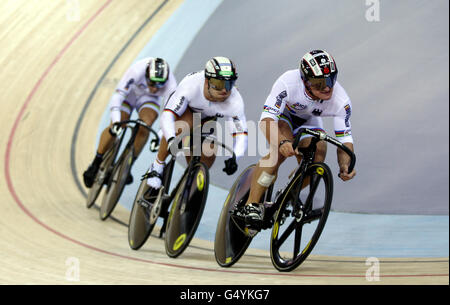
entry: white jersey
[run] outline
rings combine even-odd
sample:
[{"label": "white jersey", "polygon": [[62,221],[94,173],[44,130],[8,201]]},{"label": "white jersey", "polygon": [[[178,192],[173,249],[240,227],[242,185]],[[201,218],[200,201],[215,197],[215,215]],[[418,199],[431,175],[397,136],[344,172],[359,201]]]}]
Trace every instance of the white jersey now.
[{"label": "white jersey", "polygon": [[144,108],[150,108],[159,113],[160,106],[165,98],[169,96],[176,88],[177,84],[176,78],[170,70],[168,79],[164,86],[155,93],[150,93],[145,76],[148,63],[152,57],[148,57],[138,61],[129,68],[120,81],[110,102],[111,119],[114,123],[120,121],[120,111],[124,111],[130,114],[135,109],[139,111]]},{"label": "white jersey", "polygon": [[242,97],[236,87],[233,87],[230,95],[224,102],[212,102],[206,99],[204,95],[204,86],[205,78],[203,70],[188,75],[181,81],[176,90],[169,98],[162,114],[160,124],[166,139],[175,138],[175,117],[179,117],[185,112],[188,107],[195,113],[201,113],[202,119],[209,117],[222,117],[229,122],[225,125],[230,128],[229,132],[236,138],[234,149],[237,158],[243,156],[247,148],[247,139],[248,135],[246,118],[244,111],[244,103]]},{"label": "white jersey", "polygon": [[336,81],[331,99],[327,100],[313,100],[307,94],[298,69],[287,71],[276,80],[269,95],[266,100],[263,112],[260,119],[271,118],[277,121],[281,119],[287,121],[293,130],[300,126],[315,129],[323,129],[322,117],[334,117],[334,123],[335,135],[342,144],[348,142],[353,143],[350,120],[352,105],[350,99],[342,86]]}]

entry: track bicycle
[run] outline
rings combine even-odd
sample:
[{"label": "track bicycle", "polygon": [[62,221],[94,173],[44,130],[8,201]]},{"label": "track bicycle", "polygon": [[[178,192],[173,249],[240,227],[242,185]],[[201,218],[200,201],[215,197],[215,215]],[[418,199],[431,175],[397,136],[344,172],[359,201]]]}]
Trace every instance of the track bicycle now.
[{"label": "track bicycle", "polygon": [[[308,256],[316,244],[323,230],[331,207],[333,191],[333,179],[331,169],[323,162],[314,162],[317,141],[323,140],[336,146],[341,149],[350,156],[349,173],[353,170],[356,158],[353,152],[337,140],[322,132],[304,128],[300,130],[295,139],[293,145],[302,156],[302,160],[284,188],[280,189],[271,201],[274,183],[267,189],[260,201],[264,203],[264,213],[261,228],[249,229],[239,211],[243,207],[249,196],[252,175],[256,165],[252,165],[246,168],[237,179],[233,185],[226,200],[220,216],[216,231],[214,248],[216,261],[221,267],[229,267],[236,263],[243,255],[254,237],[260,230],[271,229],[270,253],[272,262],[275,268],[280,271],[291,271],[298,267]],[[310,146],[304,148],[298,147],[299,141],[302,134],[312,135]]]},{"label": "track bicycle", "polygon": [[94,204],[100,193],[104,185],[108,183],[109,177],[114,166],[114,161],[116,158],[125,134],[123,132],[120,137],[116,137],[112,146],[107,150],[99,167],[99,169],[95,178],[93,184],[89,190],[87,195],[86,206],[87,208],[91,208]]},{"label": "track bicycle", "polygon": [[[137,193],[130,216],[128,231],[128,238],[131,249],[136,250],[140,249],[148,239],[154,227],[158,217],[164,218],[164,222],[161,228],[159,238],[164,237],[166,254],[170,257],[174,258],[182,254],[189,244],[194,235],[199,224],[203,213],[207,198],[209,186],[209,170],[206,164],[200,161],[201,156],[193,156],[189,162],[181,178],[171,192],[169,192],[176,156],[171,155],[170,160],[165,167],[162,176],[162,185],[160,189],[156,190],[148,186],[146,182],[147,177],[145,174]],[[207,143],[221,146],[233,154],[233,158],[236,158],[232,149],[217,141],[215,137],[210,134],[202,134],[200,144],[202,146]],[[196,151],[194,143],[193,151]]]},{"label": "track bicycle", "polygon": [[107,181],[107,188],[100,207],[100,216],[101,220],[105,220],[110,216],[117,204],[128,181],[131,172],[131,168],[134,162],[134,156],[135,152],[134,143],[135,139],[140,128],[145,128],[155,137],[150,142],[150,152],[156,152],[159,144],[159,136],[154,130],[143,121],[139,119],[135,120],[127,120],[116,123],[126,128],[122,132],[121,140],[115,143],[118,146],[111,149],[117,154],[124,135],[127,129],[131,129],[131,135],[125,147],[110,171]]}]

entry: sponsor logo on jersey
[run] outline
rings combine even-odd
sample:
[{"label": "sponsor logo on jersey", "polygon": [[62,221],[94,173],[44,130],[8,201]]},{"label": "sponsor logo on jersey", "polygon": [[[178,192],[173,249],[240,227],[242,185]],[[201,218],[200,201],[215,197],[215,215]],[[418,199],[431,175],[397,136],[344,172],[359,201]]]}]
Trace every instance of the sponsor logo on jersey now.
[{"label": "sponsor logo on jersey", "polygon": [[125,87],[126,90],[129,90],[131,85],[135,82],[134,78],[131,78],[127,83]]},{"label": "sponsor logo on jersey", "polygon": [[274,108],[266,105],[264,105],[264,111],[277,116],[281,114],[280,110]]},{"label": "sponsor logo on jersey", "polygon": [[276,102],[275,107],[280,108],[283,101],[283,99],[287,97],[287,93],[286,90],[282,91],[276,98]]},{"label": "sponsor logo on jersey", "polygon": [[351,108],[349,104],[347,104],[344,108],[346,112],[345,123],[346,127],[350,127],[350,124],[349,119],[351,115]]},{"label": "sponsor logo on jersey", "polygon": [[177,113],[180,110],[183,105],[185,101],[185,97],[183,95],[180,100],[177,104],[173,111]]},{"label": "sponsor logo on jersey", "polygon": [[290,106],[296,110],[303,110],[307,108],[307,105],[304,105],[298,102]]},{"label": "sponsor logo on jersey", "polygon": [[323,110],[318,109],[314,109],[312,112],[312,114],[316,116],[320,116],[322,114]]}]

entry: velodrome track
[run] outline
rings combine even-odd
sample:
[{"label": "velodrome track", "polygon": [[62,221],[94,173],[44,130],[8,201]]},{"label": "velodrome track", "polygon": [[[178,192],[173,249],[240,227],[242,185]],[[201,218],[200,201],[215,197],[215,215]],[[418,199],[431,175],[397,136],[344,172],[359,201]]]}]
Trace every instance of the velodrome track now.
[{"label": "velodrome track", "polygon": [[[43,1],[13,0],[0,2],[0,31],[2,46],[0,50],[3,120],[0,146],[4,160],[0,165],[3,177],[0,184],[0,261],[0,284],[283,284],[366,284],[366,258],[318,256],[314,255],[297,270],[287,274],[277,272],[272,266],[267,251],[250,249],[237,265],[229,269],[219,268],[214,259],[211,242],[195,239],[183,255],[175,260],[166,256],[163,242],[153,236],[141,251],[130,251],[127,241],[127,230],[122,224],[112,220],[101,222],[95,209],[87,210],[84,203],[85,199],[73,177],[70,156],[74,155],[79,174],[91,160],[99,119],[104,111],[116,82],[149,40],[179,6],[183,1],[150,1],[86,0],[80,1],[80,20],[72,22],[65,1]],[[440,258],[381,258],[381,281],[369,283],[382,284],[448,284],[448,257]],[[80,265],[79,282],[69,281],[67,275],[74,258]],[[119,206],[113,215],[120,221],[128,223],[128,211]],[[79,120],[93,90],[98,85],[97,90],[80,125]],[[78,130],[76,148],[72,142],[74,130]],[[132,41],[130,33],[137,33]]]}]

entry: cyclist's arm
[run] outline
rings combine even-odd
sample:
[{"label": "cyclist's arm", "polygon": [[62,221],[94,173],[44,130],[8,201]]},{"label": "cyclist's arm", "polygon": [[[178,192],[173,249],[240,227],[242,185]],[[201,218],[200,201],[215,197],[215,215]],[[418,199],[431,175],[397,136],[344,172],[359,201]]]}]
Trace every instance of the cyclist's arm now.
[{"label": "cyclist's arm", "polygon": [[176,91],[170,96],[167,102],[164,110],[161,116],[160,123],[161,128],[166,139],[167,140],[176,136],[175,123],[176,118],[179,117],[186,111],[188,104],[187,100],[184,95],[180,94]]},{"label": "cyclist's arm", "polygon": [[127,98],[131,91],[132,85],[138,80],[139,76],[135,65],[132,65],[127,71],[119,82],[113,95],[110,102],[110,111],[111,121],[114,123],[121,121],[121,108],[122,104]]},{"label": "cyclist's arm", "polygon": [[233,150],[236,156],[236,160],[245,155],[248,145],[248,132],[246,118],[244,114],[243,115],[227,118],[226,125],[230,133],[235,139],[233,146]]},{"label": "cyclist's arm", "polygon": [[[346,103],[344,103],[344,107],[342,107],[338,113],[334,118],[334,122],[335,134],[338,140],[351,150],[354,153],[353,137],[352,139],[350,118],[351,116],[351,102],[349,101]],[[340,172],[341,179],[345,181],[353,178],[356,173],[354,169],[351,174],[347,172],[350,163],[350,158],[342,149],[338,148],[337,151],[337,156]]]},{"label": "cyclist's arm", "polygon": [[278,147],[280,142],[280,141],[287,140],[286,136],[281,133],[278,127],[278,122],[286,106],[286,102],[288,97],[288,91],[287,87],[283,81],[279,78],[274,84],[270,93],[265,102],[261,116],[259,125],[265,136],[269,144]]}]

